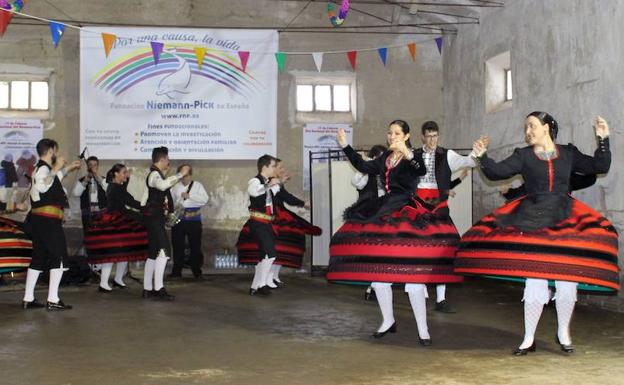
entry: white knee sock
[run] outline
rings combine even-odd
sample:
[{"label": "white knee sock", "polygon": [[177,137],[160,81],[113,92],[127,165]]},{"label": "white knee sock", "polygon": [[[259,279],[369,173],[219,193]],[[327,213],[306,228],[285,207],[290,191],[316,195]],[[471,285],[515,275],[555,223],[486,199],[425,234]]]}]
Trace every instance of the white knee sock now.
[{"label": "white knee sock", "polygon": [[279,273],[282,266],[277,264],[273,264],[271,268],[272,274],[272,278],[279,283],[281,283],[281,281],[279,277]]},{"label": "white knee sock", "polygon": [[48,297],[47,301],[55,303],[59,302],[60,300],[58,293],[59,288],[62,277],[64,270],[62,264],[60,268],[52,269],[49,272],[50,277],[49,282]]},{"label": "white knee sock", "polygon": [[122,286],[126,286],[123,280],[128,264],[128,262],[118,262],[116,265],[115,277],[114,280],[118,285]]},{"label": "white knee sock", "polygon": [[104,289],[108,290],[112,290],[110,286],[109,285],[109,280],[112,270],[113,263],[105,263],[101,265],[101,269],[100,273],[101,277],[99,286]]},{"label": "white knee sock", "polygon": [[29,268],[28,268],[27,272],[25,292],[23,300],[27,302],[31,302],[35,299],[34,296],[34,292],[38,278],[41,272],[41,271]]},{"label": "white knee sock", "polygon": [[543,310],[543,307],[549,300],[548,281],[541,279],[527,279],[525,285],[524,295],[523,299],[524,303],[524,312],[525,332],[524,339],[519,348],[524,349],[529,348],[534,342],[535,333]]},{"label": "white knee sock", "polygon": [[571,282],[557,281],[555,282],[556,288],[556,294],[555,299],[558,323],[558,337],[561,344],[568,345],[572,344],[569,327],[577,298],[577,283]]},{"label": "white knee sock", "polygon": [[257,263],[255,267],[255,271],[251,286],[251,289],[257,290],[258,288],[262,286],[261,284],[263,260],[261,260],[261,261]]},{"label": "white knee sock", "polygon": [[155,260],[153,259],[147,259],[145,263],[144,272],[144,290],[148,290],[149,291],[153,290],[153,285],[155,269]]},{"label": "white knee sock", "polygon": [[169,258],[165,254],[164,250],[160,250],[159,254],[155,261],[154,284],[154,290],[158,291],[164,287],[164,276],[167,262]]},{"label": "white knee sock", "polygon": [[436,287],[436,302],[439,303],[445,300],[446,286],[445,284],[438,284]]},{"label": "white knee sock", "polygon": [[417,325],[419,337],[422,339],[431,339],[428,329],[426,310],[426,304],[427,292],[426,285],[422,284],[405,284],[405,290],[408,294]]},{"label": "white knee sock", "polygon": [[264,265],[262,269],[262,281],[265,285],[270,287],[271,288],[275,288],[277,287],[273,281],[272,268],[273,262],[275,261],[275,257],[273,258],[265,258],[263,261]]},{"label": "white knee sock", "polygon": [[377,331],[382,332],[388,330],[395,322],[393,311],[393,299],[392,284],[390,283],[373,282],[371,286],[375,292],[379,305],[382,316],[382,323]]}]

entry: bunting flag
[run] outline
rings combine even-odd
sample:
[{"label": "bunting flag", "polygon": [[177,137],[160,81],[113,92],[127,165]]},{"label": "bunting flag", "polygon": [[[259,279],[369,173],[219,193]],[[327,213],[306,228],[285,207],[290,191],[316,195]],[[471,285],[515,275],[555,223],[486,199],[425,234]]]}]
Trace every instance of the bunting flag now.
[{"label": "bunting flag", "polygon": [[378,51],[378,53],[382,62],[384,66],[386,66],[387,54],[387,48],[379,48]]},{"label": "bunting flag", "polygon": [[353,70],[355,71],[356,69],[357,51],[348,51],[347,54],[348,59],[351,65]]},{"label": "bunting flag", "polygon": [[325,55],[321,52],[314,52],[313,54],[312,52],[313,59],[316,66],[318,72],[321,72],[323,60],[323,55]]},{"label": "bunting flag", "polygon": [[[3,36],[13,16],[13,12],[21,12],[23,7],[27,0],[15,0],[11,2],[7,0],[0,0],[0,38]],[[2,9],[7,10],[2,12]]]},{"label": "bunting flag", "polygon": [[0,9],[0,37],[2,37],[3,36],[10,21],[13,15],[11,12],[4,10]]},{"label": "bunting flag", "polygon": [[206,48],[204,47],[195,47],[194,49],[196,57],[197,65],[198,63],[198,67],[201,71],[202,67],[204,58],[206,52]]},{"label": "bunting flag", "polygon": [[250,52],[246,51],[238,51],[238,55],[241,63],[241,67],[244,73],[245,71],[246,73],[246,69],[248,61],[250,54]]},{"label": "bunting flag", "polygon": [[415,63],[416,59],[416,43],[409,43],[408,46],[409,51],[412,58]]},{"label": "bunting flag", "polygon": [[278,65],[280,73],[283,72],[285,64],[286,58],[286,53],[282,52],[276,52],[275,55]]},{"label": "bunting flag", "polygon": [[443,37],[437,37],[439,38],[435,38],[435,40],[438,50],[440,54],[442,53]]},{"label": "bunting flag", "polygon": [[102,38],[106,57],[108,58],[110,52],[117,38],[114,34],[103,33],[101,34]]},{"label": "bunting flag", "polygon": [[53,44],[54,44],[55,48],[57,47],[64,32],[65,28],[65,24],[56,22],[54,21],[50,21],[49,24]]},{"label": "bunting flag", "polygon": [[150,42],[154,59],[154,64],[157,65],[159,61],[159,59],[164,47],[164,43],[156,42]]}]

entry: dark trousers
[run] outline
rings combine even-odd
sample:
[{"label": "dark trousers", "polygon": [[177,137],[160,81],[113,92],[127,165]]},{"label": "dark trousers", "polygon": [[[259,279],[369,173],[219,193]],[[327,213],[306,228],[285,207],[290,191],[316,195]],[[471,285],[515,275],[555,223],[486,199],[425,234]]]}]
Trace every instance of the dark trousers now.
[{"label": "dark trousers", "polygon": [[181,274],[184,265],[185,249],[185,242],[188,238],[190,249],[190,264],[194,275],[201,275],[201,268],[203,264],[203,256],[201,247],[202,227],[201,221],[182,221],[172,228],[173,264],[172,274],[176,275]]},{"label": "dark trousers", "polygon": [[42,271],[59,268],[62,262],[67,260],[67,249],[65,236],[62,225],[63,220],[36,215],[29,215],[29,223],[31,232],[33,249],[30,268]]},{"label": "dark trousers", "polygon": [[148,239],[148,259],[156,259],[160,250],[165,250],[166,255],[170,257],[170,248],[165,226],[165,218],[163,214],[155,212],[145,214],[144,221],[144,226],[146,227]]},{"label": "dark trousers", "polygon": [[276,257],[275,240],[275,235],[271,224],[259,221],[254,220],[250,220],[249,226],[253,237],[258,244],[260,252],[260,259],[266,258],[267,254],[270,259]]}]

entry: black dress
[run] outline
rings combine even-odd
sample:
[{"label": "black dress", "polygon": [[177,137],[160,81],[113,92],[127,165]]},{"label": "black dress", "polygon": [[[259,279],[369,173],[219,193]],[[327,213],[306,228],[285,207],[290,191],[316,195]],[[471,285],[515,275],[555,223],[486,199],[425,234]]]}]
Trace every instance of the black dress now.
[{"label": "black dress", "polygon": [[507,203],[475,224],[462,238],[456,261],[456,272],[460,273],[517,279],[532,278],[577,282],[581,284],[578,289],[610,291],[619,290],[618,245],[618,235],[613,225],[599,213],[569,195],[572,172],[588,175],[606,173],[610,168],[611,156],[608,139],[599,140],[599,145],[593,157],[585,155],[572,145],[556,145],[556,157],[550,160],[543,160],[537,157],[532,147],[516,149],[510,157],[498,163],[485,156],[481,159],[481,169],[490,180],[503,180],[520,173],[525,181],[526,195]]}]

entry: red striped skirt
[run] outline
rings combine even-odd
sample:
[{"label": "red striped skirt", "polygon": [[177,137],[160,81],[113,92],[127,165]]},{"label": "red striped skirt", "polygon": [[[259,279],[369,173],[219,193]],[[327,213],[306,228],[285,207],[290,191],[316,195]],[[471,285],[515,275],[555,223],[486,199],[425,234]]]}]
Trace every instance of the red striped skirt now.
[{"label": "red striped skirt", "polygon": [[32,242],[29,236],[24,232],[19,223],[7,218],[0,217],[0,273],[3,273],[22,270],[29,267],[31,261],[32,247]]},{"label": "red striped skirt", "polygon": [[572,201],[570,216],[553,226],[526,232],[522,232],[512,226],[500,227],[496,219],[512,214],[524,198],[520,198],[505,205],[482,219],[463,235],[457,255],[455,272],[462,274],[467,274],[508,278],[534,278],[577,282],[583,285],[578,288],[589,290],[619,290],[618,247],[618,235],[613,225],[599,213],[576,199],[569,197]]},{"label": "red striped skirt", "polygon": [[88,256],[88,262],[94,264],[139,261],[147,259],[148,253],[148,244],[147,233],[145,227],[136,221],[116,212],[102,212],[92,220],[91,226],[87,230],[85,237],[85,246]]},{"label": "red striped skirt", "polygon": [[[311,224],[307,221],[285,208],[279,207],[275,207],[275,214],[272,225],[276,238],[276,259],[274,263],[283,266],[297,269],[301,268],[306,245],[305,235],[320,235],[322,231],[320,228]],[[248,222],[246,223],[241,230],[237,244],[239,262],[242,264],[257,264],[261,259],[261,257],[258,245],[251,233]]]},{"label": "red striped skirt", "polygon": [[448,213],[445,201],[434,207],[430,207],[418,199],[391,214],[368,222],[347,221],[333,236],[330,246],[330,262],[326,279],[333,281],[409,283],[451,283],[464,281],[462,277],[454,273],[453,268],[454,258],[459,241],[459,235]]}]

